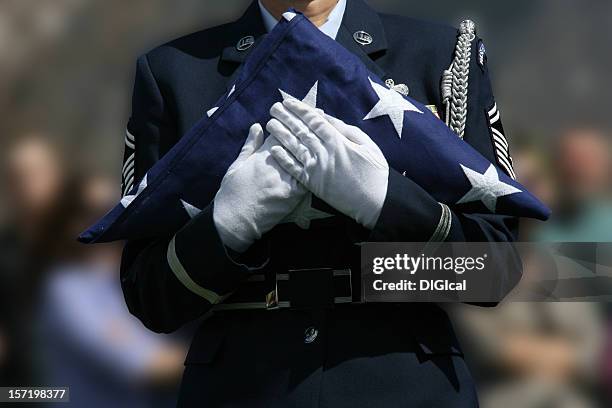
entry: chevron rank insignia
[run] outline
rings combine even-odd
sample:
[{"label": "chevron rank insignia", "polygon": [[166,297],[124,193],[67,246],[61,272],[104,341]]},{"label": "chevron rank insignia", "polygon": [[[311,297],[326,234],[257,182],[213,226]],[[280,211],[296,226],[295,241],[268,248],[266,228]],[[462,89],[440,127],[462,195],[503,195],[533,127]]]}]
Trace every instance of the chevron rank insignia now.
[{"label": "chevron rank insignia", "polygon": [[136,144],[136,139],[134,135],[130,130],[126,128],[125,137],[125,144],[124,157],[122,171],[122,181],[121,185],[122,197],[127,195],[128,192],[133,188],[134,184]]},{"label": "chevron rank insignia", "polygon": [[500,112],[495,102],[493,106],[487,109],[487,113],[491,136],[496,158],[498,165],[513,179],[517,179],[513,168],[513,161],[510,155],[508,142],[504,134],[503,124],[501,123]]}]

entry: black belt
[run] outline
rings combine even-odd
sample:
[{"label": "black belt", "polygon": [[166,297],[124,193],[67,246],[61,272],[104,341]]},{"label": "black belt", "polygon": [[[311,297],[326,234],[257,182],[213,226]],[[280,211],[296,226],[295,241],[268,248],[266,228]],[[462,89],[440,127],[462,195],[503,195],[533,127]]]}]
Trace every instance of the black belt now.
[{"label": "black belt", "polygon": [[269,310],[289,308],[300,309],[332,307],[336,304],[355,303],[362,303],[359,278],[352,269],[317,268],[319,269],[299,269],[289,270],[285,273],[255,274],[249,277],[248,281],[226,299],[223,303],[215,305],[213,311],[256,309],[264,309]]}]

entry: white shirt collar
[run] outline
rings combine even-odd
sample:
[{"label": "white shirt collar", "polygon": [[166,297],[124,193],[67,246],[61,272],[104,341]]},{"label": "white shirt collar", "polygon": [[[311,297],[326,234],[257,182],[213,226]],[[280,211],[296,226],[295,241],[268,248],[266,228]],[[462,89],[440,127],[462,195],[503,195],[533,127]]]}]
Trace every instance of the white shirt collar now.
[{"label": "white shirt collar", "polygon": [[[346,0],[339,0],[329,15],[325,23],[318,27],[322,32],[331,38],[335,39],[339,30],[346,7]],[[278,22],[274,16],[264,7],[260,0],[258,2],[264,25],[267,31],[270,32]]]}]

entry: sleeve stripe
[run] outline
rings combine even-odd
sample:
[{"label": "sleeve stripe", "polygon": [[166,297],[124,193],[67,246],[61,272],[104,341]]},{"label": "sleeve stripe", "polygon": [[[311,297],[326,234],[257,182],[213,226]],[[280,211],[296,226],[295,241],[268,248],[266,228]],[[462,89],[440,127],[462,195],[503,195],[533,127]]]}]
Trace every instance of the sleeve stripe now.
[{"label": "sleeve stripe", "polygon": [[134,166],[134,161],[131,161],[127,167],[123,170],[122,174],[124,179],[126,179],[129,177],[129,173],[132,172],[133,174]]},{"label": "sleeve stripe", "polygon": [[176,253],[175,242],[175,238],[173,237],[168,246],[167,255],[167,261],[170,268],[181,283],[189,290],[195,294],[205,299],[212,304],[216,304],[222,301],[225,298],[208,289],[202,287],[192,280],[178,258]]},{"label": "sleeve stripe", "polygon": [[126,137],[125,139],[125,143],[127,147],[134,150],[135,148],[135,144],[133,143]]},{"label": "sleeve stripe", "polygon": [[505,146],[500,143],[496,140],[494,140],[494,144],[496,149],[498,153],[503,155],[504,157],[509,158],[509,154]]},{"label": "sleeve stripe", "polygon": [[497,111],[497,107],[496,103],[495,103],[492,109],[488,111],[488,113],[489,117],[493,117]]},{"label": "sleeve stripe", "polygon": [[134,173],[134,169],[132,168],[130,171],[125,174],[124,179],[125,180],[129,180],[127,179],[133,178]]},{"label": "sleeve stripe", "polygon": [[513,180],[516,180],[516,175],[515,177],[514,173],[511,168],[507,167],[507,165],[502,163],[500,163],[500,165],[507,173]]},{"label": "sleeve stripe", "polygon": [[497,141],[498,140],[493,140],[493,147],[501,154],[510,161],[510,153],[506,147],[507,146],[505,146]]},{"label": "sleeve stripe", "polygon": [[499,160],[503,160],[508,167],[513,168],[512,161],[507,150],[503,148],[496,143],[496,155],[498,159]]},{"label": "sleeve stripe", "polygon": [[494,128],[492,128],[494,138],[499,141],[503,144],[505,148],[508,148],[508,144],[503,134],[496,129]]},{"label": "sleeve stripe", "polygon": [[133,187],[134,178],[132,175],[129,180],[125,183],[124,182],[123,192],[122,196],[125,196]]},{"label": "sleeve stripe", "polygon": [[449,234],[452,222],[452,215],[449,207],[443,203],[439,203],[441,207],[441,215],[437,226],[429,241],[430,242],[441,242],[445,241]]},{"label": "sleeve stripe", "polygon": [[134,160],[135,156],[135,151],[128,156],[128,157],[125,162],[122,169],[122,173],[125,173],[126,168],[129,164],[130,162]]},{"label": "sleeve stripe", "polygon": [[512,179],[516,179],[516,176],[511,165],[509,163],[507,159],[498,155],[498,163],[505,169],[508,174]]},{"label": "sleeve stripe", "polygon": [[126,148],[126,154],[131,153],[124,160],[121,172],[122,182],[122,198],[126,195],[132,190],[134,182],[135,164],[135,152],[136,146],[135,136],[131,133],[127,127],[126,127],[124,140]]},{"label": "sleeve stripe", "polygon": [[490,117],[490,124],[492,125],[497,122],[500,118],[500,113],[498,110],[493,117]]},{"label": "sleeve stripe", "polygon": [[511,178],[515,180],[516,176],[513,168],[509,150],[509,145],[505,136],[502,132],[501,123],[498,125],[494,125],[500,121],[500,112],[496,103],[490,110],[486,111],[489,117],[489,121],[493,145],[497,161],[499,165]]},{"label": "sleeve stripe", "polygon": [[512,167],[510,161],[506,155],[501,151],[498,148],[497,150],[497,155],[499,160],[504,162],[508,167]]}]

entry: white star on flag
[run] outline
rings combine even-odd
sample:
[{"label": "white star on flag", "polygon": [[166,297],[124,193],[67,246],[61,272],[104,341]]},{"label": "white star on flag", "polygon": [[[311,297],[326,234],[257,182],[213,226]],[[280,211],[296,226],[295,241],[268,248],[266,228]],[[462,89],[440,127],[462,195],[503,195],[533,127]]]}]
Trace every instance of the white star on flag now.
[{"label": "white star on flag", "polygon": [[302,201],[298,205],[281,223],[294,223],[303,229],[309,229],[311,221],[317,219],[322,219],[332,217],[332,215],[330,214],[312,207],[312,194],[308,193]]},{"label": "white star on flag", "polygon": [[183,207],[191,219],[198,215],[201,211],[202,210],[185,201],[181,199],[180,201]]},{"label": "white star on flag", "polygon": [[[315,81],[314,85],[311,88],[306,95],[301,101],[314,108],[316,108],[316,104],[318,88],[318,81]],[[297,99],[295,97],[280,89],[279,90],[283,99],[283,100],[292,99]]]},{"label": "white star on flag", "polygon": [[[210,117],[217,111],[219,107],[217,106],[216,106],[206,111],[206,115],[209,117]],[[234,84],[228,93],[226,97],[226,99],[230,97],[235,90],[235,84]]]},{"label": "white star on flag", "polygon": [[[289,223],[293,222],[303,229],[308,229],[312,220],[332,217],[332,215],[323,211],[318,210],[312,207],[312,194],[308,192],[306,196],[299,204],[283,221],[285,223]],[[318,89],[318,81],[315,82],[306,95],[301,101],[314,108],[316,108],[317,95]],[[283,100],[290,99],[298,99],[279,88]]]},{"label": "white star on flag", "polygon": [[493,213],[495,213],[497,201],[497,198],[508,195],[521,192],[521,190],[511,185],[505,183],[499,180],[499,176],[495,167],[492,163],[486,171],[482,174],[463,165],[461,166],[472,187],[456,204],[480,201]]},{"label": "white star on flag", "polygon": [[219,107],[216,106],[210,109],[206,112],[207,116],[210,117],[217,111]]},{"label": "white star on flag", "polygon": [[387,115],[392,122],[399,138],[401,139],[403,127],[404,115],[404,111],[413,111],[421,114],[424,113],[397,92],[375,82],[368,78],[374,91],[375,91],[379,98],[379,100],[363,119],[363,120],[367,120]]},{"label": "white star on flag", "polygon": [[296,13],[290,12],[289,11],[282,14],[283,18],[284,18],[288,21],[291,21],[296,15]]}]

